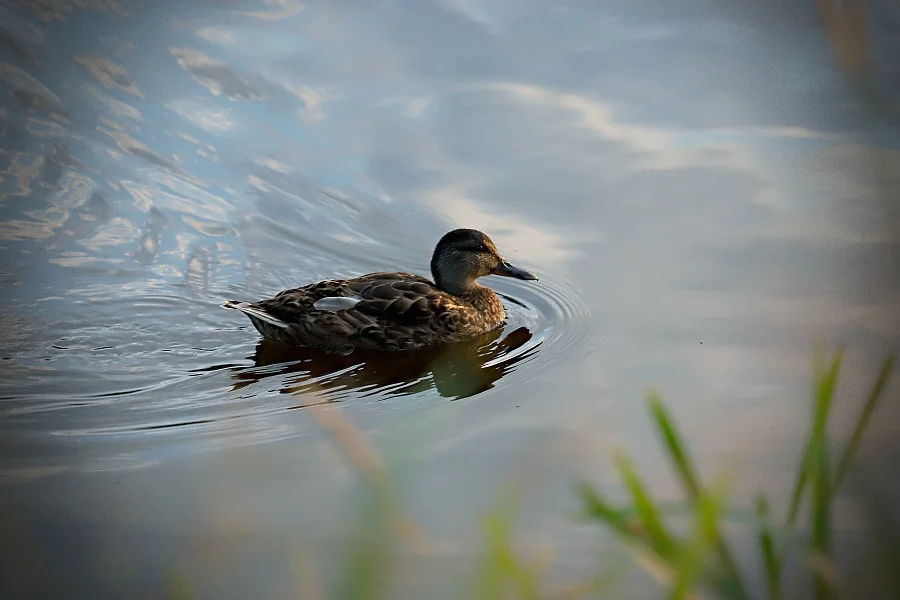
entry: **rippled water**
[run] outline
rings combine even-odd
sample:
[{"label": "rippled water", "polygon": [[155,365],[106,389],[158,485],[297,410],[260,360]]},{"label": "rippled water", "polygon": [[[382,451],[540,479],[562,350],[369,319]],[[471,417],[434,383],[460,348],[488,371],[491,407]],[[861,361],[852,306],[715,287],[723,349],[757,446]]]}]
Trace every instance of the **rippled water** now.
[{"label": "rippled water", "polygon": [[[522,522],[532,541],[559,544],[560,576],[592,566],[583,531],[564,522],[575,476],[611,484],[608,450],[626,445],[664,492],[668,485],[640,398],[649,384],[662,389],[705,470],[727,465],[740,470],[742,494],[762,483],[781,490],[789,483],[805,422],[810,350],[815,339],[848,344],[847,393],[859,392],[900,330],[900,280],[896,276],[900,222],[895,201],[900,190],[895,45],[893,8],[879,5],[881,29],[873,29],[867,86],[840,71],[812,3],[737,8],[697,2],[302,2],[291,0],[171,2],[0,0],[0,467],[0,483],[7,492],[6,531],[33,542],[21,563],[63,565],[50,581],[13,577],[9,589],[81,590],[92,597],[163,593],[158,574],[179,567],[207,574],[195,546],[212,537],[241,557],[240,584],[198,574],[215,598],[248,597],[283,585],[284,567],[247,539],[267,539],[272,548],[321,542],[324,552],[338,545],[354,480],[306,406],[337,408],[370,439],[404,458],[414,473],[403,492],[418,519],[465,563],[480,514],[499,486],[523,469],[539,478]],[[226,299],[252,300],[320,279],[394,269],[426,274],[435,240],[454,226],[482,228],[512,262],[540,275],[540,282],[485,279],[502,297],[510,318],[505,328],[468,343],[400,356],[326,355],[264,343],[244,316],[218,307]],[[871,455],[896,455],[894,411],[875,424]]]}]

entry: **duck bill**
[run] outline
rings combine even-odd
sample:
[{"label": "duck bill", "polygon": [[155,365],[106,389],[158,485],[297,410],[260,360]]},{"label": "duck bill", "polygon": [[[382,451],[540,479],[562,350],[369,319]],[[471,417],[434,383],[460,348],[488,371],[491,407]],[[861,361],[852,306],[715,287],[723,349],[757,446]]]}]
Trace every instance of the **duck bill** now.
[{"label": "duck bill", "polygon": [[502,276],[515,278],[525,280],[537,281],[538,277],[526,270],[514,266],[503,259],[498,266],[492,271],[492,274]]}]

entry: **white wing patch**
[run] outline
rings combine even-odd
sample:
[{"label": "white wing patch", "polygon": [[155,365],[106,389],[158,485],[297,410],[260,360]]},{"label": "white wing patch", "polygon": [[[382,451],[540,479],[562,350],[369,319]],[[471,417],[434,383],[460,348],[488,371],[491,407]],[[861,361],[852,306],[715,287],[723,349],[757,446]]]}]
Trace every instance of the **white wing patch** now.
[{"label": "white wing patch", "polygon": [[362,300],[358,297],[351,296],[349,297],[325,297],[318,300],[314,303],[313,307],[318,310],[333,312],[352,308]]}]

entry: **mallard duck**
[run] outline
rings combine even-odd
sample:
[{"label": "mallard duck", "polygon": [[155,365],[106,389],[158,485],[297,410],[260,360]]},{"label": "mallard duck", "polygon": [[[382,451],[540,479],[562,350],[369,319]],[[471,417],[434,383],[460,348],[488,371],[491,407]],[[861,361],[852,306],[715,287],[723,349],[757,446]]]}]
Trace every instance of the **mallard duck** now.
[{"label": "mallard duck", "polygon": [[505,322],[505,311],[500,299],[494,291],[476,282],[479,277],[497,275],[527,280],[538,280],[534,274],[512,265],[501,257],[495,245],[487,235],[475,229],[456,229],[445,234],[436,245],[430,263],[434,282],[417,275],[401,272],[381,272],[343,280],[326,280],[278,293],[274,297],[256,302],[227,301],[221,306],[244,312],[263,337],[292,345],[333,349],[344,352],[360,349],[398,351],[466,340],[500,327]]}]

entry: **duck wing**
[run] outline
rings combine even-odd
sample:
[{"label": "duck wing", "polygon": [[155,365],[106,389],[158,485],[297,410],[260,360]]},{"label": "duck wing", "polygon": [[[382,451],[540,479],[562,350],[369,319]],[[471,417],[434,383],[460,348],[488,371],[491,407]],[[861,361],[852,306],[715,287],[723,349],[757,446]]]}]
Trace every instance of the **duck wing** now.
[{"label": "duck wing", "polygon": [[451,296],[435,287],[431,282],[424,278],[407,274],[388,273],[362,277],[348,283],[348,287],[355,292],[359,301],[351,310],[392,323],[415,324],[425,322],[434,318],[438,307]]},{"label": "duck wing", "polygon": [[475,309],[455,297],[440,290],[428,279],[407,273],[374,273],[353,279],[322,281],[282,292],[268,299],[252,303],[226,303],[226,307],[238,309],[247,314],[263,336],[292,344],[344,348],[348,347],[397,350],[409,349],[454,340],[478,318]]},{"label": "duck wing", "polygon": [[435,309],[450,297],[426,278],[408,273],[374,273],[357,278],[345,280],[325,280],[299,288],[283,291],[272,298],[255,303],[256,307],[277,318],[288,323],[315,312],[328,312],[352,321],[371,321],[375,319],[385,324],[413,324],[425,322],[435,317]]}]

